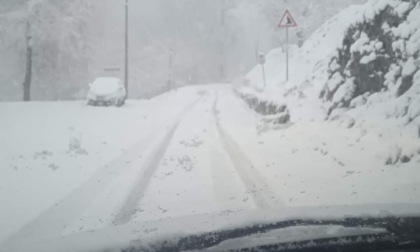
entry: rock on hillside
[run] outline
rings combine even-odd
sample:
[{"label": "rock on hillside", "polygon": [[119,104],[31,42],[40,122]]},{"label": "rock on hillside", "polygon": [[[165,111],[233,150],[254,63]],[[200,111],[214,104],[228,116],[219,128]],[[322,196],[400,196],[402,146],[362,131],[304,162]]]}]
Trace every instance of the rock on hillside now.
[{"label": "rock on hillside", "polygon": [[320,96],[330,104],[328,115],[335,115],[344,108],[359,108],[352,114],[372,114],[376,111],[386,119],[397,120],[399,125],[412,126],[414,131],[418,132],[420,138],[420,70],[420,61],[419,57],[420,49],[420,2],[416,0],[371,0],[366,4],[364,9],[347,30],[341,46],[337,49],[335,55],[331,58],[328,69],[328,81]]}]

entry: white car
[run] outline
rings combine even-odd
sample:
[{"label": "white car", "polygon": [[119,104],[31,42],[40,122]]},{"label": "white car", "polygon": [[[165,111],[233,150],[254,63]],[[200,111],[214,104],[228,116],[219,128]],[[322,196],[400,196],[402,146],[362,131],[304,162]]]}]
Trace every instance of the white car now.
[{"label": "white car", "polygon": [[99,106],[120,106],[124,105],[126,97],[126,92],[125,88],[120,79],[116,78],[108,77],[99,77],[101,78],[96,78],[94,82],[89,85],[89,90],[87,94],[88,105]]}]

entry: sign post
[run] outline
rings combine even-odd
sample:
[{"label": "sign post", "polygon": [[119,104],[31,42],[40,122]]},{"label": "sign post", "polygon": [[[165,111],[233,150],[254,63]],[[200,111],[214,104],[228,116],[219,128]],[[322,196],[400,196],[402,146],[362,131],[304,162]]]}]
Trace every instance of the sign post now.
[{"label": "sign post", "polygon": [[304,35],[302,30],[300,29],[299,28],[296,34],[298,39],[298,46],[299,48],[303,46],[304,40]]},{"label": "sign post", "polygon": [[285,28],[286,30],[286,81],[289,81],[289,28],[298,26],[296,22],[289,11],[290,10],[286,10],[282,18],[277,27],[280,28]]},{"label": "sign post", "polygon": [[289,27],[286,27],[286,80],[288,83],[289,79]]},{"label": "sign post", "polygon": [[169,54],[169,62],[168,67],[169,65],[168,83],[168,91],[169,91],[174,88],[173,83],[174,85],[173,76],[173,69],[172,71],[173,65],[173,54],[174,54],[172,49],[170,49]]},{"label": "sign post", "polygon": [[265,70],[264,65],[266,61],[265,59],[265,55],[261,53],[259,55],[259,64],[260,64],[262,68],[262,72],[264,87],[265,89],[266,85]]}]

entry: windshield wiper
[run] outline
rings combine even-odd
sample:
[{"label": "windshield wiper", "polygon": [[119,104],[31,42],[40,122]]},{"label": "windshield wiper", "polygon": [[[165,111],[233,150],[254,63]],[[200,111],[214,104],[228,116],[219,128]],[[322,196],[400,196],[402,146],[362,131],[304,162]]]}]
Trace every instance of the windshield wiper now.
[{"label": "windshield wiper", "polygon": [[399,251],[397,252],[416,250],[414,251],[419,251],[420,247],[420,239],[419,235],[397,235],[390,233],[379,233],[381,234],[357,235],[338,237],[324,238],[282,243],[257,246],[250,248],[231,250],[232,251],[238,251],[245,252],[256,251],[260,252],[275,251],[300,252],[334,252],[359,251],[357,252],[366,251]]},{"label": "windshield wiper", "polygon": [[[194,235],[179,239],[178,241],[164,241],[158,244],[153,245],[148,248],[131,248],[127,250],[123,250],[124,252],[151,251],[168,252],[194,250],[200,250],[213,247],[224,241],[264,233],[271,231],[290,227],[303,226],[326,226],[335,225],[350,228],[382,228],[388,232],[371,235],[360,235],[319,239],[307,241],[295,242],[257,247],[245,251],[280,251],[289,248],[288,251],[294,246],[300,250],[305,248],[305,242],[312,245],[316,245],[315,241],[322,245],[323,244],[338,242],[345,245],[356,241],[360,243],[367,242],[371,245],[375,243],[389,245],[397,242],[399,246],[406,244],[408,247],[419,246],[420,242],[420,216],[418,217],[365,217],[361,218],[355,217],[339,219],[325,219],[321,220],[305,219],[289,220],[266,224],[255,225],[233,229],[211,232],[198,235]],[[327,249],[323,245],[322,250]],[[311,251],[316,247],[310,247]],[[286,248],[280,249],[282,245]],[[272,249],[274,245],[277,249]]]}]

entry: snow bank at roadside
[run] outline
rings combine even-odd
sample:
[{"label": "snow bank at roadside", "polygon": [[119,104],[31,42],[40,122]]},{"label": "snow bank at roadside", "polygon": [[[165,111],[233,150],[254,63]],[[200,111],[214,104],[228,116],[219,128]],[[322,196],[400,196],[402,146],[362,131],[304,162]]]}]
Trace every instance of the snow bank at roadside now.
[{"label": "snow bank at roadside", "polygon": [[[409,136],[379,129],[364,127],[351,127],[344,121],[320,121],[292,123],[284,125],[277,125],[274,130],[267,127],[255,128],[255,115],[246,112],[247,108],[240,99],[228,99],[228,94],[220,94],[218,108],[221,112],[219,116],[221,125],[237,144],[241,150],[273,191],[277,192],[286,206],[337,205],[344,205],[349,206],[358,204],[362,205],[372,203],[387,203],[420,202],[419,178],[420,172],[420,155],[413,156],[409,162],[403,161],[409,158],[407,150],[415,150],[420,151],[420,146],[418,140]],[[248,119],[238,120],[235,114],[247,115]]]}]

